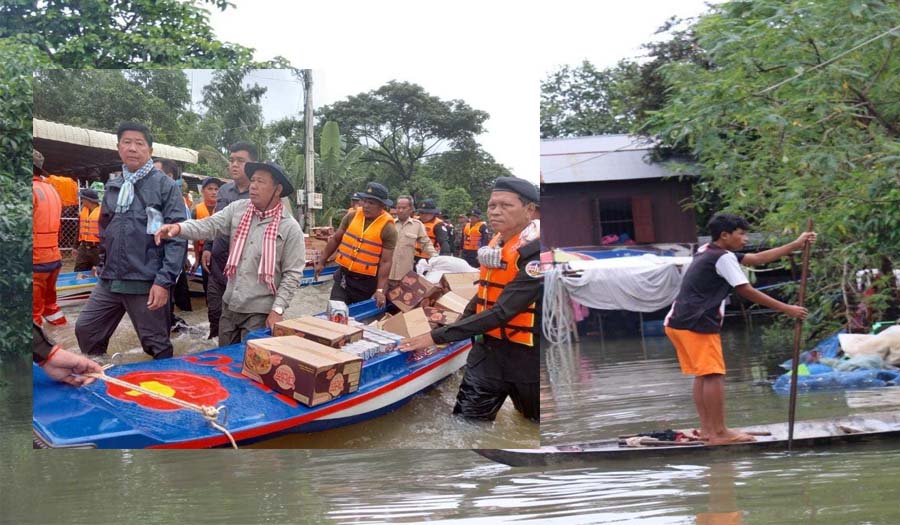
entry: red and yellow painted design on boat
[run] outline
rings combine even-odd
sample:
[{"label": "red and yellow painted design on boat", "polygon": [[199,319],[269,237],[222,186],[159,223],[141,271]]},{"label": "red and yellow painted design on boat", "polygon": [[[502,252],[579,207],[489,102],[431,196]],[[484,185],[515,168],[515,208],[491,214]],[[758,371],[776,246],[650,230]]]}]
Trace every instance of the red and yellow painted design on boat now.
[{"label": "red and yellow painted design on boat", "polygon": [[[167,397],[171,397],[201,406],[215,406],[229,397],[229,393],[218,380],[213,377],[183,372],[157,372],[132,372],[117,377],[117,379],[134,384]],[[117,384],[107,383],[107,392],[110,396],[121,401],[132,402],[146,408],[160,410],[177,410],[183,408],[177,405],[166,401]]]}]

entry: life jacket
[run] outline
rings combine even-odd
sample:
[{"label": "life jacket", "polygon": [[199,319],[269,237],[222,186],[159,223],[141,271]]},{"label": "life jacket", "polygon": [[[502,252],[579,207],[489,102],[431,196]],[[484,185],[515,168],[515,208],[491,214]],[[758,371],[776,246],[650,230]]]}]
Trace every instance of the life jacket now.
[{"label": "life jacket", "polygon": [[33,177],[33,264],[41,264],[61,260],[61,255],[59,251],[59,237],[62,207],[61,199],[53,186],[37,177]]},{"label": "life jacket", "polygon": [[363,209],[358,209],[355,214],[342,238],[338,247],[338,251],[335,261],[341,266],[349,271],[363,275],[376,276],[378,267],[383,249],[381,235],[383,228],[393,220],[390,214],[384,211],[375,219],[371,223],[368,228],[364,228],[365,219]]},{"label": "life jacket", "polygon": [[[504,244],[501,252],[503,264],[503,268],[487,268],[481,265],[480,272],[480,278],[477,290],[476,313],[492,308],[496,303],[505,286],[515,278],[519,271],[517,264],[519,259],[518,244],[519,236],[518,234]],[[534,332],[536,304],[532,302],[526,310],[517,314],[505,324],[489,331],[484,335],[503,340],[534,348]],[[489,243],[489,247],[495,247],[499,242],[499,233]]]},{"label": "life jacket", "polygon": [[[439,224],[445,222],[438,218],[436,218],[427,223],[422,222],[425,227],[426,233],[431,241],[436,253],[440,254],[440,246],[437,242],[434,232],[434,228]],[[424,247],[418,242],[416,245],[416,257],[426,258],[426,259],[431,257],[424,251]]]},{"label": "life jacket", "polygon": [[79,231],[79,236],[78,240],[96,244],[100,242],[99,235],[99,229],[100,205],[89,211],[87,207],[82,207],[80,214]]},{"label": "life jacket", "polygon": [[195,208],[196,212],[196,219],[198,220],[209,217],[212,213],[206,205],[205,202],[198,203]]},{"label": "life jacket", "polygon": [[476,251],[480,248],[481,235],[480,228],[485,224],[484,221],[479,221],[475,224],[467,223],[464,229],[464,239],[463,250]]},{"label": "life jacket", "polygon": [[[211,212],[204,202],[201,202],[195,206],[196,216],[196,220],[200,220],[209,217],[214,211]],[[203,239],[198,241],[194,241],[196,246],[197,246],[197,250],[202,251],[204,243]]]},{"label": "life jacket", "polygon": [[56,175],[50,175],[44,180],[56,190],[60,198],[62,206],[76,206],[79,204],[78,195],[79,189],[78,182],[74,179],[69,177]]}]

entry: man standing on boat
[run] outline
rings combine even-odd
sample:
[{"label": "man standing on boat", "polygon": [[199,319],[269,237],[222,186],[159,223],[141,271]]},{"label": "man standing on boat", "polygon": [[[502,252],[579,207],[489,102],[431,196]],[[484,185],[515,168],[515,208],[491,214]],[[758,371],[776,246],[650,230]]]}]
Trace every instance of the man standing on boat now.
[{"label": "man standing on boat", "polygon": [[316,280],[331,255],[337,251],[336,263],[341,267],[334,273],[330,299],[352,304],[373,298],[379,308],[385,305],[385,289],[391,272],[393,255],[398,239],[397,227],[387,209],[394,204],[388,197],[388,189],[380,183],[369,182],[365,192],[356,193],[361,199],[361,206],[344,217],[337,231],[329,239],[325,248],[315,266]]},{"label": "man standing on boat", "polygon": [[[437,216],[441,212],[433,199],[424,199],[418,211],[420,220],[424,226],[427,234],[438,255],[452,255],[451,246],[450,235],[445,222]],[[417,249],[417,257],[422,258],[430,258],[430,256],[422,250]]]},{"label": "man standing on boat", "polygon": [[[209,339],[219,334],[219,322],[222,311],[222,299],[227,285],[227,281],[224,275],[224,267],[229,254],[229,238],[226,234],[217,238],[205,240],[201,261],[204,272],[208,273],[207,292],[208,316],[210,327]],[[230,145],[228,159],[229,171],[232,181],[221,186],[218,191],[215,212],[221,211],[231,203],[235,201],[249,198],[249,191],[250,181],[244,170],[246,163],[258,161],[257,148],[251,143],[241,141]]]},{"label": "man standing on boat", "polygon": [[481,217],[481,211],[477,208],[473,208],[469,214],[469,221],[463,229],[462,256],[472,267],[479,267],[478,254],[478,250],[482,247],[487,245],[489,240],[487,226]]},{"label": "man standing on boat", "polygon": [[247,162],[243,167],[250,182],[248,190],[249,199],[236,200],[220,211],[204,219],[163,226],[156,235],[156,243],[175,237],[196,240],[225,236],[230,238],[229,253],[223,270],[227,280],[218,334],[220,347],[245,341],[249,332],[266,327],[270,328],[283,319],[283,315],[301,284],[305,262],[305,242],[302,230],[282,201],[283,197],[293,195],[294,189],[281,167],[274,163]]},{"label": "man standing on boat", "polygon": [[177,241],[161,247],[154,244],[153,235],[160,224],[180,222],[186,218],[180,187],[155,166],[151,157],[153,140],[149,130],[144,124],[125,122],[117,128],[118,152],[123,163],[121,176],[107,181],[100,213],[101,267],[98,282],[76,323],[75,333],[82,352],[91,355],[105,355],[111,337],[126,312],[140,339],[143,350],[155,359],[173,357],[173,347],[169,337],[170,291],[183,267],[186,241]]},{"label": "man standing on boat", "polygon": [[527,228],[532,222],[531,215],[539,198],[537,188],[527,181],[512,177],[500,177],[495,182],[488,206],[488,218],[496,234],[487,247],[479,249],[480,277],[476,295],[469,303],[459,321],[423,335],[405,340],[399,348],[404,351],[422,350],[433,345],[471,338],[475,338],[453,412],[472,419],[493,420],[507,398],[511,397],[516,409],[532,421],[539,422],[539,335],[543,286],[543,277],[540,272],[540,228]]},{"label": "man standing on boat", "polygon": [[806,242],[816,242],[816,233],[804,232],[794,242],[756,254],[733,253],[745,247],[749,225],[745,219],[731,214],[720,213],[713,217],[708,225],[712,241],[699,249],[684,276],[679,293],[665,320],[665,332],[675,347],[682,372],[694,376],[693,397],[700,421],[700,438],[713,445],[756,440],[751,436],[728,428],[725,423],[725,400],[724,387],[726,370],[723,356],[720,333],[724,315],[725,301],[733,289],[744,298],[797,319],[805,319],[808,310],[800,306],[785,304],[753,288],[741,268],[741,264],[751,266],[767,264],[802,248]]},{"label": "man standing on boat", "polygon": [[92,271],[100,262],[100,242],[99,235],[100,199],[96,191],[86,188],[79,191],[82,204],[79,223],[79,233],[76,258],[74,272]]},{"label": "man standing on boat", "polygon": [[67,320],[57,304],[56,285],[62,265],[59,247],[59,236],[62,208],[62,201],[56,189],[43,179],[47,173],[43,168],[44,158],[39,151],[33,150],[33,320],[39,327],[45,318],[51,325],[65,325]]}]

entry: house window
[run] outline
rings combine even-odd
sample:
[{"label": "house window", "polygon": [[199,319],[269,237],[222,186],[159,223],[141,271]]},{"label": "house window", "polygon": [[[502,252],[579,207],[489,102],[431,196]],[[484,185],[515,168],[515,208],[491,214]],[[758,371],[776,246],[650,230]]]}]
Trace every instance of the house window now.
[{"label": "house window", "polygon": [[622,199],[620,200],[603,200],[599,201],[599,216],[601,236],[601,244],[621,244],[629,240],[635,240],[635,231],[631,199]]},{"label": "house window", "polygon": [[630,199],[604,200],[598,201],[601,244],[623,244],[631,241],[639,243],[653,243],[656,239],[652,216],[652,209],[651,200],[646,197],[635,197]]}]

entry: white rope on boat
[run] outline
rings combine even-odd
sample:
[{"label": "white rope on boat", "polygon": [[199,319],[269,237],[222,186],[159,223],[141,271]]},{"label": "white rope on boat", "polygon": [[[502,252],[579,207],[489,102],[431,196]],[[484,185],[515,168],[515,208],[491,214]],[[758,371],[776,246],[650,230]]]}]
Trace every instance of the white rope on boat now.
[{"label": "white rope on boat", "polygon": [[572,330],[574,326],[574,314],[570,297],[562,282],[562,274],[566,265],[554,265],[544,276],[543,318],[542,327],[544,337],[552,344],[572,344]]},{"label": "white rope on boat", "polygon": [[199,413],[209,422],[212,427],[226,435],[234,449],[238,449],[236,442],[232,435],[225,427],[218,423],[221,412],[225,410],[224,406],[216,407],[194,404],[177,398],[164,395],[123,380],[107,375],[104,371],[113,365],[106,365],[103,373],[89,373],[84,375],[110,383],[115,384],[167,402],[183,408],[191,410]]}]

